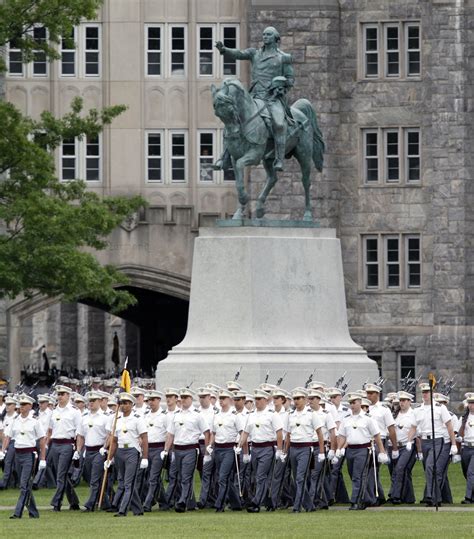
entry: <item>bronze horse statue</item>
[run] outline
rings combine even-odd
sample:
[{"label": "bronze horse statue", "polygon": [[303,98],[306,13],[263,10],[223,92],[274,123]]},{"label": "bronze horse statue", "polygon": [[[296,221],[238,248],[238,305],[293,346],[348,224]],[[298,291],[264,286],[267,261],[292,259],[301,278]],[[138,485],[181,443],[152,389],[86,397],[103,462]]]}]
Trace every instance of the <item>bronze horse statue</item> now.
[{"label": "bronze horse statue", "polygon": [[[254,165],[258,165],[262,162],[267,175],[266,183],[257,200],[256,209],[256,218],[262,218],[265,213],[264,205],[268,195],[276,183],[278,178],[273,166],[274,157],[272,136],[262,115],[267,107],[262,100],[254,100],[238,79],[226,79],[220,88],[212,87],[213,104],[215,113],[225,125],[224,134],[225,143],[230,154],[235,176],[236,186],[238,192],[239,206],[232,219],[244,219],[249,198],[244,185],[244,167]],[[310,102],[306,99],[299,99],[290,108],[294,126],[289,126],[285,154],[287,158],[294,156],[300,165],[305,195],[305,204],[304,221],[312,221],[311,201],[310,194],[312,163],[320,173],[323,165],[324,143],[315,112]]]}]

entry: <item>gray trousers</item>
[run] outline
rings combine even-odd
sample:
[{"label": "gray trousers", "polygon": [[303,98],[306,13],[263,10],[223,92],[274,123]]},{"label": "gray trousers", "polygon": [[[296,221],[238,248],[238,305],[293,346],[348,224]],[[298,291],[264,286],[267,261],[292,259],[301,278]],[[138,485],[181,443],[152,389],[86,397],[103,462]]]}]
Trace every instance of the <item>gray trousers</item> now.
[{"label": "gray trousers", "polygon": [[367,467],[369,464],[368,460],[369,456],[369,448],[360,448],[352,449],[348,447],[346,450],[345,455],[348,467],[349,474],[352,482],[352,487],[351,504],[364,503],[366,498],[366,494],[364,484],[366,481]]},{"label": "gray trousers", "polygon": [[149,448],[149,452],[148,456],[149,464],[148,471],[149,469],[148,480],[148,487],[145,499],[143,505],[145,509],[151,510],[152,506],[156,503],[156,499],[159,491],[162,487],[161,478],[161,474],[163,466],[163,462],[160,455],[163,448]]},{"label": "gray trousers", "polygon": [[176,462],[175,452],[174,450],[169,453],[168,458],[169,465],[168,476],[168,485],[166,490],[164,503],[159,506],[165,508],[171,507],[179,496],[179,491],[180,493],[178,482]]},{"label": "gray trousers", "polygon": [[115,457],[115,463],[117,468],[118,478],[118,489],[113,501],[113,506],[118,507],[119,513],[127,514],[129,507],[135,515],[143,513],[143,508],[136,486],[136,478],[140,460],[140,454],[138,450],[134,448],[118,448]]},{"label": "gray trousers", "polygon": [[313,454],[312,447],[303,447],[291,446],[289,453],[290,462],[292,474],[296,489],[293,505],[293,511],[300,511],[303,507],[308,511],[312,509],[313,505],[308,489],[308,478],[310,474],[310,468],[312,456]]},{"label": "gray trousers", "polygon": [[270,507],[277,509],[281,503],[287,504],[291,504],[293,497],[290,491],[291,475],[291,471],[288,457],[283,463],[280,459],[276,459],[274,465],[273,477],[271,487],[271,499],[269,502]]},{"label": "gray trousers", "polygon": [[11,440],[7,449],[4,461],[4,471],[2,480],[0,482],[0,486],[6,490],[10,485],[14,486],[14,477],[13,477],[15,470],[15,447],[14,440]]},{"label": "gray trousers", "polygon": [[205,506],[208,505],[210,506],[214,505],[216,496],[215,495],[215,490],[214,486],[216,474],[216,464],[214,454],[210,461],[202,465],[201,480],[200,502]]},{"label": "gray trousers", "polygon": [[412,503],[415,501],[412,480],[412,470],[416,460],[416,448],[414,443],[411,451],[409,451],[404,447],[399,448],[399,458],[393,461],[390,495],[391,499],[399,500],[405,503]]},{"label": "gray trousers", "polygon": [[331,494],[331,472],[329,463],[327,459],[323,462],[319,462],[318,459],[319,450],[317,448],[313,453],[313,465],[310,476],[309,487],[309,494],[314,506],[317,507],[328,507]]},{"label": "gray trousers", "polygon": [[474,501],[474,447],[470,447],[464,446],[462,449],[461,458],[462,470],[467,482],[466,485],[466,491],[465,498],[468,500]]},{"label": "gray trousers", "polygon": [[331,469],[330,480],[330,496],[329,501],[335,503],[349,503],[350,501],[347,491],[342,470],[343,470],[343,465],[345,461],[345,456],[340,458],[337,464],[333,464]]},{"label": "gray trousers", "polygon": [[215,503],[216,510],[224,507],[227,497],[232,508],[235,509],[241,507],[240,499],[233,487],[232,489],[235,469],[235,454],[233,448],[216,448],[213,453],[215,462],[218,486],[218,491]]},{"label": "gray trousers", "polygon": [[[439,466],[439,460],[444,444],[443,438],[437,438],[435,441],[435,451],[433,451],[433,440],[422,440],[423,463],[425,472],[426,489],[425,490],[425,499],[429,501],[441,501],[441,495],[440,488],[442,483],[443,473],[441,466]],[[434,481],[434,466],[435,458],[437,467],[436,474],[436,481]]]},{"label": "gray trousers", "polygon": [[48,453],[47,464],[51,469],[56,479],[56,490],[50,503],[52,506],[60,509],[63,501],[64,493],[66,495],[70,505],[79,505],[79,501],[71,482],[68,473],[74,451],[72,444],[62,444],[52,443]]},{"label": "gray trousers", "polygon": [[33,517],[39,517],[39,515],[33,495],[30,491],[30,487],[29,483],[34,471],[35,455],[34,453],[16,453],[15,458],[15,462],[16,472],[19,479],[20,490],[20,494],[13,514],[21,518],[29,494],[30,495],[28,505],[29,515]]},{"label": "gray trousers", "polygon": [[252,505],[259,507],[264,501],[264,499],[268,491],[269,485],[272,480],[272,469],[274,461],[274,450],[273,446],[269,447],[258,447],[252,446],[252,461],[255,467],[255,477],[256,487],[255,494],[251,501]]},{"label": "gray trousers", "polygon": [[98,450],[91,451],[86,449],[86,454],[84,460],[84,475],[89,477],[89,483],[90,491],[88,500],[83,505],[90,510],[94,510],[95,506],[98,502],[101,488],[104,470],[103,466],[104,466],[105,457],[100,454]]},{"label": "gray trousers", "polygon": [[198,454],[198,449],[175,449],[177,480],[180,490],[179,497],[176,502],[180,504],[185,503],[186,507],[191,500],[193,495],[193,480],[199,453]]},{"label": "gray trousers", "polygon": [[451,504],[453,503],[452,495],[449,482],[448,474],[448,470],[450,462],[450,458],[451,442],[445,442],[439,458],[439,462],[437,463],[440,467],[442,471],[442,478],[440,486],[441,492],[441,499],[442,503],[446,503]]},{"label": "gray trousers", "polygon": [[[383,488],[381,483],[380,476],[380,464],[378,461],[379,450],[377,444],[374,444],[375,456],[375,467],[372,461],[369,469],[368,482],[367,490],[369,499],[373,501],[368,502],[374,505],[378,501],[385,502],[385,497]],[[375,479],[375,470],[377,474],[377,484],[378,496],[376,496]],[[386,440],[382,438],[382,442],[385,448],[386,446]]]}]

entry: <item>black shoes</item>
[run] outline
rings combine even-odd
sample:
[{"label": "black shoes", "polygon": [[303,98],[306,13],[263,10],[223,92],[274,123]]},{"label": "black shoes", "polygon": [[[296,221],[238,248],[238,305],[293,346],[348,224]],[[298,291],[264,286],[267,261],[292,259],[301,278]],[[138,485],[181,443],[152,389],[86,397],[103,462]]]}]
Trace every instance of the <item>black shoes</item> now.
[{"label": "black shoes", "polygon": [[177,502],[175,506],[175,512],[180,513],[184,513],[186,510],[186,504],[183,502]]},{"label": "black shoes", "polygon": [[460,504],[473,504],[474,502],[474,500],[467,498],[466,498],[460,502],[462,503]]},{"label": "black shoes", "polygon": [[216,508],[215,512],[217,513],[221,513],[225,512],[224,508]]},{"label": "black shoes", "polygon": [[60,512],[61,508],[57,506],[53,506],[52,511],[55,512]]},{"label": "black shoes", "polygon": [[145,507],[143,508],[144,512],[150,513],[151,512],[151,508]]},{"label": "black shoes", "polygon": [[77,504],[72,504],[74,505],[70,505],[69,508],[70,511],[80,511],[80,506]]},{"label": "black shoes", "polygon": [[118,512],[118,507],[112,506],[106,509],[105,510],[105,511],[110,513],[114,513]]},{"label": "black shoes", "polygon": [[21,517],[14,514],[9,517],[11,519],[20,519]]},{"label": "black shoes", "polygon": [[354,504],[353,502],[349,508],[349,510],[365,510],[365,505]]},{"label": "black shoes", "polygon": [[247,508],[247,512],[250,513],[259,513],[261,508],[254,505],[249,505]]},{"label": "black shoes", "polygon": [[115,517],[123,517],[127,516],[125,514],[121,512],[118,512],[113,515]]}]

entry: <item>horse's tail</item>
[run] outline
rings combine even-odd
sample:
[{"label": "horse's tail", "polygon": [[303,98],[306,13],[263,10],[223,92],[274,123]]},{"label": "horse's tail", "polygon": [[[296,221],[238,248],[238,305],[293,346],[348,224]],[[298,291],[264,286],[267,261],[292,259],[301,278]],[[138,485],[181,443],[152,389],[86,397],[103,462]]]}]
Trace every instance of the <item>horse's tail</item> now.
[{"label": "horse's tail", "polygon": [[322,173],[325,147],[322,133],[319,127],[316,114],[309,100],[303,98],[296,101],[292,106],[301,111],[309,120],[312,128],[313,136],[312,158],[315,166],[318,171]]}]

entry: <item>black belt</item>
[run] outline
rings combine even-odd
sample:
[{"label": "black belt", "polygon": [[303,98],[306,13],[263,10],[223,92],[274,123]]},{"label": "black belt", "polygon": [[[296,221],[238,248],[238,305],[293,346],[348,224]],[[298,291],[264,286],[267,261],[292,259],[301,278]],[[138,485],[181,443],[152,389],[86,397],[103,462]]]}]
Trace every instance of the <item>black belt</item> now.
[{"label": "black belt", "polygon": [[262,442],[258,443],[256,442],[252,442],[252,447],[256,448],[271,447],[272,447],[276,445],[276,441],[270,441],[268,442]]},{"label": "black belt", "polygon": [[148,445],[149,448],[164,448],[165,443],[163,442],[149,442]]},{"label": "black belt", "polygon": [[371,447],[371,443],[367,443],[365,444],[356,444],[348,445],[348,448],[351,449],[358,449],[367,448]]},{"label": "black belt", "polygon": [[36,447],[30,447],[28,448],[15,448],[15,452],[18,453],[32,453],[36,451]]},{"label": "black belt", "polygon": [[195,443],[197,444],[192,444],[182,445],[174,444],[174,449],[177,450],[182,450],[199,449],[199,443]]},{"label": "black belt", "polygon": [[74,444],[76,440],[72,439],[51,439],[51,443],[61,445]]},{"label": "black belt", "polygon": [[236,443],[235,442],[223,443],[217,443],[216,441],[215,446],[215,448],[218,449],[220,448],[225,449],[231,448],[235,447]]},{"label": "black belt", "polygon": [[85,447],[86,451],[92,452],[93,451],[99,451],[102,447],[102,445],[94,446],[88,446],[86,445]]},{"label": "black belt", "polygon": [[[310,447],[314,447],[314,442],[290,442],[290,447],[294,447],[296,448],[301,447],[299,448]],[[319,446],[319,444],[316,445]]]}]

